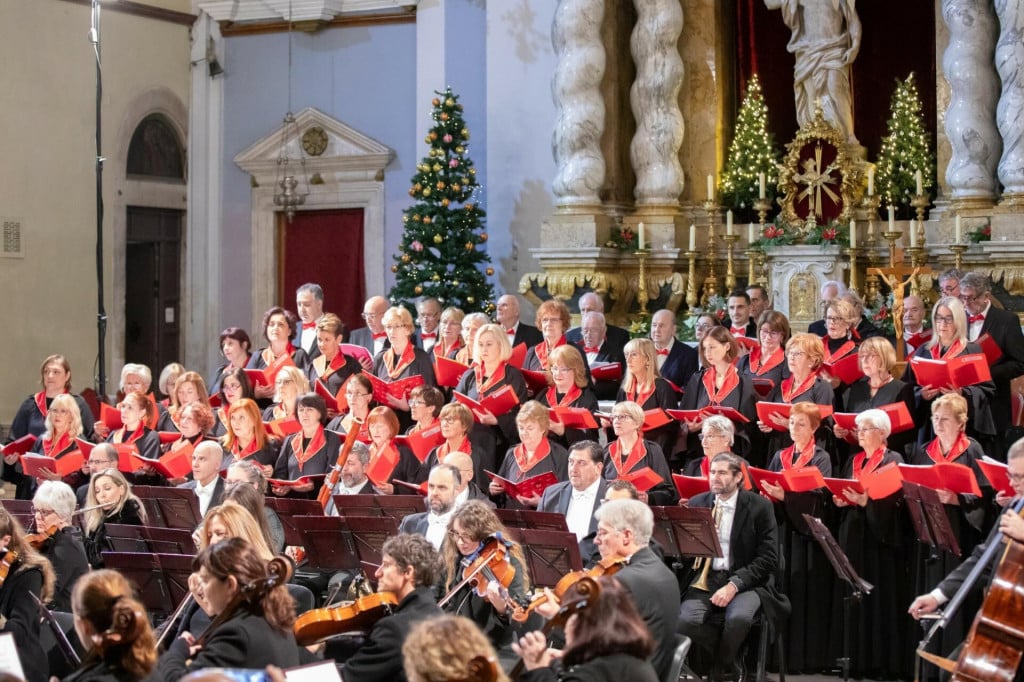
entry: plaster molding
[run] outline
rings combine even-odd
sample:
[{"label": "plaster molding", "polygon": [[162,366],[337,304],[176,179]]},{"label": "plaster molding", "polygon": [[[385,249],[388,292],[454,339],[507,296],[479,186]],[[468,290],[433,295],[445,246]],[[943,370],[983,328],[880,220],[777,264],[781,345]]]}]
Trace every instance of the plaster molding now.
[{"label": "plaster molding", "polygon": [[415,9],[420,0],[264,0],[260,2],[238,2],[238,0],[198,0],[196,9],[205,12],[218,21],[257,23],[271,21],[290,20],[294,22],[328,22],[343,16],[357,15],[371,12],[392,11],[400,9]]}]

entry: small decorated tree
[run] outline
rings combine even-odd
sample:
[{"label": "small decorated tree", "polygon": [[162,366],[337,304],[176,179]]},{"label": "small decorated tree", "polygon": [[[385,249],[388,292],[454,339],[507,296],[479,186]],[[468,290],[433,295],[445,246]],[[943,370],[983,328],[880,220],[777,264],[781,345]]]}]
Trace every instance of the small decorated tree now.
[{"label": "small decorated tree", "polygon": [[898,81],[891,102],[891,115],[887,124],[888,134],[882,141],[875,177],[876,187],[882,201],[882,212],[890,204],[896,207],[897,213],[901,218],[910,218],[914,214],[910,203],[916,191],[916,172],[921,171],[924,191],[927,195],[935,183],[935,159],[929,135],[926,131],[922,108],[915,81],[915,76],[912,72],[905,81]]},{"label": "small decorated tree", "polygon": [[474,199],[474,193],[479,187],[475,179],[476,171],[467,153],[470,134],[463,117],[463,107],[449,88],[432,101],[434,123],[425,140],[430,148],[427,156],[420,161],[412,178],[409,193],[416,201],[403,215],[404,232],[392,270],[396,275],[396,283],[389,294],[392,304],[408,303],[421,296],[436,297],[444,307],[455,306],[466,312],[492,312],[494,292],[486,277],[494,274],[489,255],[481,246],[487,241],[483,212]]},{"label": "small decorated tree", "polygon": [[721,178],[719,189],[722,204],[733,209],[740,223],[757,219],[752,206],[759,196],[759,174],[764,173],[766,180],[766,198],[774,203],[780,154],[767,127],[768,108],[764,101],[760,84],[755,73],[750,81],[738,115],[733,139],[729,151],[726,166]]}]

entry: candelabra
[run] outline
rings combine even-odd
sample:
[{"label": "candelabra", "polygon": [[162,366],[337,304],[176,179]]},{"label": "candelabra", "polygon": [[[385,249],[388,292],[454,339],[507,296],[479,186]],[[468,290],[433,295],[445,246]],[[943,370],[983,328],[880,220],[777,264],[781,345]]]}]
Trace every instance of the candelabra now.
[{"label": "candelabra", "polygon": [[647,306],[648,298],[646,276],[646,260],[650,253],[650,249],[638,249],[635,253],[639,263],[637,298],[639,306],[639,316],[642,320],[648,316]]},{"label": "candelabra", "polygon": [[962,271],[962,261],[964,252],[970,247],[967,244],[957,243],[955,244],[950,244],[949,248],[954,254],[955,264],[955,268]]},{"label": "candelabra", "polygon": [[734,250],[736,242],[739,240],[739,235],[733,234],[726,234],[720,238],[726,243],[727,269],[725,279],[725,289],[728,293],[732,291],[737,287],[737,281],[734,266]]},{"label": "candelabra", "polygon": [[[923,223],[925,210],[930,203],[929,196],[926,194],[915,194],[909,204],[916,209],[916,217],[919,222]],[[918,234],[923,239],[924,228],[922,223]]]},{"label": "candelabra", "polygon": [[689,310],[695,308],[699,300],[696,283],[695,268],[697,253],[696,251],[686,251],[682,254],[688,261],[686,296],[685,300]]},{"label": "candelabra", "polygon": [[760,198],[753,202],[753,208],[757,211],[759,218],[759,222],[761,226],[763,235],[763,229],[766,222],[767,214],[771,207],[771,202],[765,198]]},{"label": "candelabra", "polygon": [[889,249],[889,267],[891,268],[896,266],[896,243],[902,236],[902,232],[891,230],[882,233],[882,236],[888,241]]},{"label": "candelabra", "polygon": [[[923,267],[927,261],[927,256],[926,249],[922,246],[914,246],[906,249],[910,257],[911,265],[916,268]],[[911,276],[910,281],[911,295],[920,296],[921,290],[918,276]]]},{"label": "candelabra", "polygon": [[715,228],[718,206],[712,198],[703,202],[703,207],[707,214],[709,223],[708,238],[707,260],[708,264],[708,273],[704,281],[703,290],[702,302],[705,302],[717,293],[717,278],[715,267],[717,256],[717,250],[715,242]]},{"label": "candelabra", "polygon": [[857,257],[861,250],[858,246],[851,246],[847,248],[847,254],[849,258],[849,266],[850,270],[849,283],[849,288],[859,292],[859,278],[857,268]]}]

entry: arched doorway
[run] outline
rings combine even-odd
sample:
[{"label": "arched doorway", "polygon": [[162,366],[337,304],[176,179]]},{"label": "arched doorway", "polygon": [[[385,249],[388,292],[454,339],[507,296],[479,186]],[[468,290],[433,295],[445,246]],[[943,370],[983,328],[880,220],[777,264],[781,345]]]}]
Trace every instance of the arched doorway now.
[{"label": "arched doorway", "polygon": [[[131,204],[126,206],[124,361],[144,363],[153,370],[154,378],[166,364],[179,360],[181,332],[180,313],[183,240],[185,214],[183,210]],[[185,183],[185,159],[184,148],[173,126],[162,114],[151,114],[142,120],[133,133],[128,150],[126,168],[127,178],[145,185],[183,187]]]}]

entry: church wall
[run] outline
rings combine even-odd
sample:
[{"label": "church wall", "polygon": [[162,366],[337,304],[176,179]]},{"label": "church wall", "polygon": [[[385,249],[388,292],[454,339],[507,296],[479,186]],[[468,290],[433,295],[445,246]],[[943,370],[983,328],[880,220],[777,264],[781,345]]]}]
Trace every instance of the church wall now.
[{"label": "church wall", "polygon": [[[7,66],[0,73],[0,88],[4,93],[0,146],[4,151],[4,182],[0,184],[0,216],[21,219],[24,259],[0,258],[0,314],[7,323],[0,346],[5,364],[0,390],[0,424],[7,427],[24,397],[39,388],[39,363],[50,353],[64,353],[72,364],[74,389],[92,387],[96,348],[95,201],[95,65],[87,35],[90,24],[90,7],[56,0],[13,0],[0,4],[0,59]],[[113,331],[123,328],[123,300],[115,300],[115,281],[123,264],[123,228],[124,205],[117,193],[123,189],[125,156],[132,129],[148,111],[140,104],[156,97],[184,112],[189,96],[189,27],[103,10],[101,35],[104,72],[103,125],[103,153],[108,159],[104,174],[106,311],[111,320],[107,336],[107,387],[115,391],[119,369],[111,359],[124,342]],[[162,7],[188,12],[188,2],[163,1]],[[188,121],[175,121],[181,132]]]}]

